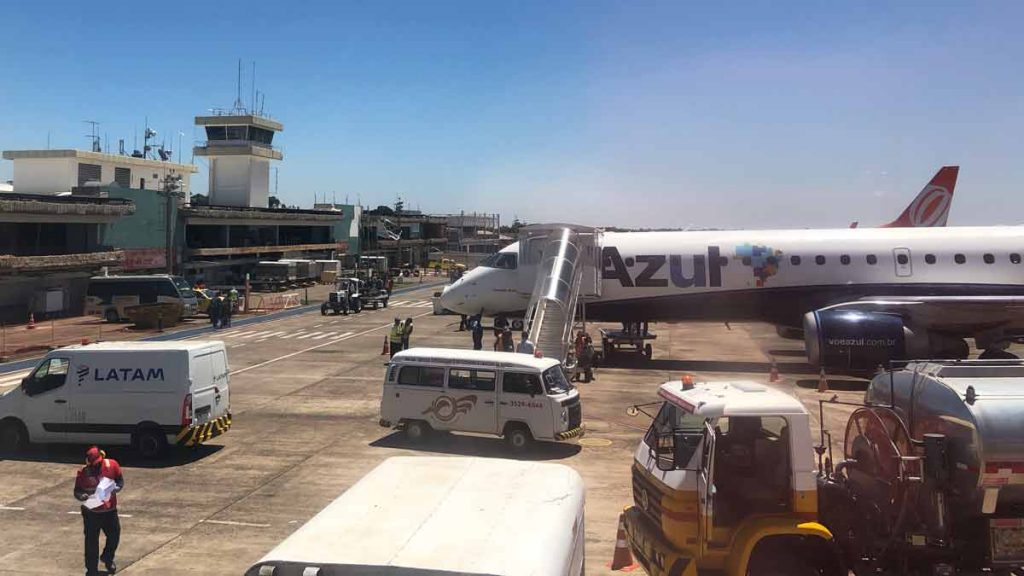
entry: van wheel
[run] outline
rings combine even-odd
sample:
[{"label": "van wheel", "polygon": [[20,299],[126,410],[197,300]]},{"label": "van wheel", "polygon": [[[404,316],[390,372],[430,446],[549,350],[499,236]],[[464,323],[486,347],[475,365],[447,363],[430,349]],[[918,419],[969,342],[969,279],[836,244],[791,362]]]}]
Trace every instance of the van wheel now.
[{"label": "van wheel", "polygon": [[533,442],[533,438],[528,427],[523,424],[516,423],[508,425],[504,436],[507,444],[513,451],[520,452],[524,450]]},{"label": "van wheel", "polygon": [[112,323],[119,323],[120,319],[118,312],[114,309],[108,309],[105,313],[104,317],[107,322]]},{"label": "van wheel", "polygon": [[412,442],[422,442],[429,436],[432,431],[431,426],[426,422],[419,420],[406,421],[404,425],[404,431],[407,439]]},{"label": "van wheel", "polygon": [[0,423],[0,450],[14,452],[22,450],[28,445],[28,435],[24,425],[19,420],[11,419]]},{"label": "van wheel", "polygon": [[167,443],[166,436],[160,429],[148,427],[137,430],[133,437],[133,446],[140,456],[146,459],[155,459],[162,455],[167,449]]}]

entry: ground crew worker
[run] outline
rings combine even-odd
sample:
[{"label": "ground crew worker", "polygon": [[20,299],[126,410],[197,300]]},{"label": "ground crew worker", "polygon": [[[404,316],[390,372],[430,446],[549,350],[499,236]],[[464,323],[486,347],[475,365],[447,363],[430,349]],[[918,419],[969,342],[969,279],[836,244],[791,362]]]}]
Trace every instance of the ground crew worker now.
[{"label": "ground crew worker", "polygon": [[499,316],[495,318],[493,325],[495,336],[500,338],[501,334],[509,325],[508,319],[503,316]]},{"label": "ground crew worker", "polygon": [[469,321],[473,343],[473,350],[482,350],[482,341],[484,330],[482,322],[482,316],[478,314],[471,317]]},{"label": "ground crew worker", "polygon": [[[98,576],[98,560],[102,560],[108,574],[115,574],[117,568],[114,560],[120,537],[120,527],[118,514],[116,493],[123,489],[124,481],[119,464],[114,460],[105,457],[105,453],[95,446],[91,446],[86,452],[86,465],[78,471],[73,494],[77,500],[85,502],[94,494],[102,479],[108,478],[115,483],[108,499],[92,509],[83,504],[81,508],[84,530],[84,555],[87,576]],[[106,535],[106,541],[102,554],[98,554],[100,530]]]},{"label": "ground crew worker", "polygon": [[237,289],[232,287],[228,294],[228,299],[230,303],[232,313],[238,310],[239,293]]},{"label": "ground crew worker", "polygon": [[529,354],[531,355],[535,352],[535,347],[533,343],[528,339],[528,333],[524,330],[521,334],[521,340],[518,346],[516,351],[519,353]]},{"label": "ground crew worker", "polygon": [[582,352],[578,360],[580,369],[583,374],[583,382],[588,383],[592,381],[593,377],[593,361],[595,353],[593,342],[589,334],[585,334]]},{"label": "ground crew worker", "polygon": [[221,301],[217,298],[212,298],[209,304],[207,310],[213,329],[217,330],[220,326],[221,316]]},{"label": "ground crew worker", "polygon": [[515,346],[510,327],[505,327],[496,341],[494,347],[495,350],[499,350],[505,352],[515,352]]},{"label": "ground crew worker", "polygon": [[220,318],[220,325],[222,328],[231,327],[232,306],[230,300],[226,299],[223,293],[218,295]]},{"label": "ground crew worker", "polygon": [[402,339],[402,350],[405,350],[409,348],[409,343],[410,337],[414,327],[412,318],[408,317],[405,321],[403,328]]},{"label": "ground crew worker", "polygon": [[397,353],[402,350],[402,343],[404,330],[400,318],[396,317],[389,333],[389,350],[392,357]]}]

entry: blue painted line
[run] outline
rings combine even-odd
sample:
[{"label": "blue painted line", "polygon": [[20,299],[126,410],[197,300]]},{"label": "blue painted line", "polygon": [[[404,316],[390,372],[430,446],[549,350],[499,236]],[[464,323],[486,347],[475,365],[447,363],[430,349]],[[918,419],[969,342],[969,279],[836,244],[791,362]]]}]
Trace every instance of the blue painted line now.
[{"label": "blue painted line", "polygon": [[[320,303],[305,305],[260,316],[246,318],[236,321],[232,321],[231,328],[243,327],[313,312],[320,312]],[[128,341],[171,341],[183,339],[203,334],[217,334],[211,325],[179,331],[164,333]],[[0,375],[28,368],[34,367],[42,356],[0,364]],[[392,291],[392,296],[425,288],[443,286],[443,283],[425,283],[413,286],[397,288]]]}]

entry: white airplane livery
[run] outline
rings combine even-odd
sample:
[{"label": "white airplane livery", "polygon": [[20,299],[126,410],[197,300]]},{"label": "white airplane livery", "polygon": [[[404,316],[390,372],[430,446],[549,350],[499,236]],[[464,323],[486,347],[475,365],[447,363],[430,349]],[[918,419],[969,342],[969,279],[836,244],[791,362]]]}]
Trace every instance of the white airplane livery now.
[{"label": "white airplane livery", "polygon": [[[965,338],[974,338],[987,357],[1004,357],[1007,344],[1024,335],[1024,227],[900,228],[604,233],[601,237],[601,296],[587,302],[587,318],[602,321],[708,320],[759,320],[782,326],[803,327],[811,362],[844,369],[872,369],[890,359],[916,357],[956,358],[968,355]],[[518,276],[518,242],[495,254],[443,291],[442,305],[458,313],[497,316],[521,316],[531,296],[516,288],[533,283]]]}]

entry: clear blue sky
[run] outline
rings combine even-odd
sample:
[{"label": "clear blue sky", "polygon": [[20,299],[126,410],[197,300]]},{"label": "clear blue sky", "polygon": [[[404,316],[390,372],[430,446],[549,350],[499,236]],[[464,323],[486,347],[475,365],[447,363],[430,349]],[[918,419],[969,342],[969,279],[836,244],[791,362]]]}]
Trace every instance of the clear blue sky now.
[{"label": "clear blue sky", "polygon": [[[1024,3],[1011,0],[982,2],[532,2],[124,2],[115,9],[84,2],[17,2],[4,7],[0,35],[0,149],[19,149],[51,147],[88,147],[86,119],[100,121],[111,146],[142,131],[144,116],[174,147],[182,130],[186,149],[196,137],[191,118],[213,107],[229,107],[234,99],[237,58],[257,62],[257,86],[266,94],[266,111],[285,124],[279,195],[289,204],[311,205],[315,191],[372,205],[393,202],[397,195],[429,212],[494,211],[532,221],[567,221],[599,225],[759,227],[845,226],[852,219],[867,225],[893,219],[942,163],[963,165],[951,224],[1018,223],[1024,206],[1024,73]],[[0,161],[0,178],[11,178],[11,164]],[[206,190],[203,162],[195,190]]]}]

